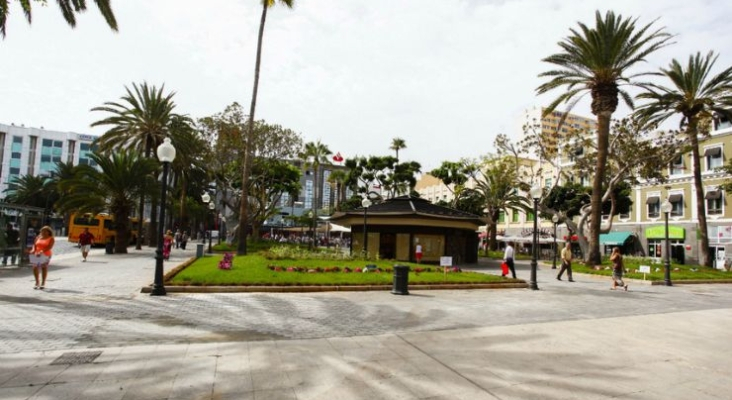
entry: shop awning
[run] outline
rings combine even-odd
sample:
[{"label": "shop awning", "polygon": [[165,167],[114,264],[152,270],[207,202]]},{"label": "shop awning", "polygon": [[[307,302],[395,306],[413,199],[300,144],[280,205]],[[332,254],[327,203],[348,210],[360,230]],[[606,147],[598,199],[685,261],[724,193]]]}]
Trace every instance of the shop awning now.
[{"label": "shop awning", "polygon": [[612,232],[605,234],[601,234],[599,239],[601,245],[613,245],[622,246],[632,234],[631,232],[626,232],[620,231],[618,232]]},{"label": "shop awning", "polygon": [[714,157],[719,157],[721,154],[721,147],[710,147],[705,150],[704,155],[705,157],[709,156]]},{"label": "shop awning", "polygon": [[674,203],[682,201],[683,197],[683,195],[681,194],[672,194],[668,197],[668,201],[671,203]]},{"label": "shop awning", "polygon": [[705,199],[716,199],[714,200],[721,198],[721,190],[714,190],[706,192],[705,197]]},{"label": "shop awning", "polygon": [[660,199],[659,197],[655,196],[651,197],[648,197],[646,203],[647,204],[654,204],[659,203]]}]

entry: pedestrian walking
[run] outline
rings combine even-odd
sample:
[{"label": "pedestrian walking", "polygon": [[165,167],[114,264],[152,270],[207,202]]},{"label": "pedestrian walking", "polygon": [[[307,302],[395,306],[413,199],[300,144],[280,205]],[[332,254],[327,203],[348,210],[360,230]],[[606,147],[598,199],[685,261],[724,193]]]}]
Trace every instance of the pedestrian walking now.
[{"label": "pedestrian walking", "polygon": [[82,262],[87,262],[87,257],[91,247],[95,240],[94,235],[90,232],[88,228],[85,228],[83,232],[79,235],[78,239],[83,259]]},{"label": "pedestrian walking", "polygon": [[173,234],[171,230],[168,230],[164,236],[163,241],[163,256],[164,260],[168,260],[169,259],[174,239],[174,238]]},{"label": "pedestrian walking", "polygon": [[184,230],[182,233],[181,231],[180,242],[181,240],[180,247],[181,249],[185,251],[188,239],[188,235]]},{"label": "pedestrian walking", "polygon": [[14,227],[11,223],[7,223],[6,228],[5,234],[6,246],[3,256],[2,265],[7,265],[8,258],[12,259],[11,260],[11,265],[15,265],[17,257],[20,251],[19,244],[19,233]]},{"label": "pedestrian walking", "polygon": [[613,284],[610,290],[615,290],[619,286],[623,288],[626,292],[628,289],[628,285],[624,283],[623,279],[622,279],[624,271],[623,257],[621,255],[619,247],[614,247],[611,254],[610,259],[613,265],[613,274],[612,272]]},{"label": "pedestrian walking", "polygon": [[181,231],[179,230],[177,230],[174,237],[175,244],[175,248],[177,249],[179,248],[182,241],[181,240]]},{"label": "pedestrian walking", "polygon": [[[515,252],[512,243],[508,242],[506,247],[504,251],[504,256],[503,261],[507,264],[509,269],[511,272],[513,278],[516,279],[516,275],[514,263],[514,254]],[[506,276],[503,273],[502,276]]]},{"label": "pedestrian walking", "polygon": [[422,255],[423,257],[422,245],[418,243],[417,242],[415,249],[415,258],[417,263],[421,263]]},{"label": "pedestrian walking", "polygon": [[34,289],[45,289],[46,282],[48,271],[48,267],[52,254],[52,250],[55,243],[52,229],[48,226],[43,226],[40,230],[39,234],[35,239],[29,258],[30,262],[33,266],[33,272],[35,280],[35,284]]},{"label": "pedestrian walking", "polygon": [[560,257],[561,257],[561,267],[556,279],[561,281],[561,278],[564,272],[567,271],[568,281],[570,282],[574,282],[572,278],[572,271],[571,267],[572,257],[571,242],[567,240],[565,247],[562,249]]}]

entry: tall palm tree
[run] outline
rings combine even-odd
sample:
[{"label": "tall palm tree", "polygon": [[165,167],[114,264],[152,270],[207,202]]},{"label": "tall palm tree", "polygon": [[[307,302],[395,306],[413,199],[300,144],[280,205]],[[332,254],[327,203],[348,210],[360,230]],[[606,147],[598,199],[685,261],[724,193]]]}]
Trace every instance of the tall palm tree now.
[{"label": "tall palm tree", "polygon": [[152,173],[157,169],[157,162],[149,158],[143,158],[136,151],[123,150],[112,153],[106,154],[93,154],[89,156],[99,165],[99,170],[88,165],[80,165],[78,172],[73,178],[61,182],[61,187],[66,195],[59,200],[59,208],[65,212],[92,213],[110,212],[114,217],[117,234],[115,245],[115,253],[127,253],[127,246],[129,242],[129,217],[138,198],[145,196],[147,191],[154,189]]},{"label": "tall palm tree", "polygon": [[599,241],[601,222],[603,187],[607,159],[611,116],[617,109],[619,97],[632,109],[633,103],[630,95],[619,86],[624,85],[637,85],[634,79],[649,73],[638,73],[626,75],[631,67],[643,61],[651,53],[669,44],[671,36],[661,29],[651,30],[652,22],[640,28],[635,27],[637,19],[626,19],[609,11],[604,16],[597,10],[594,28],[578,22],[579,29],[570,29],[572,34],[559,43],[562,52],[547,57],[542,60],[559,68],[539,74],[539,77],[546,77],[550,80],[535,89],[539,95],[558,88],[563,88],[563,92],[544,110],[544,116],[555,110],[560,103],[568,103],[567,111],[571,110],[582,97],[589,93],[592,99],[591,106],[592,113],[597,116],[598,126],[596,134],[597,144],[597,157],[591,197],[590,240],[590,248],[585,261],[597,265],[601,260]]},{"label": "tall palm tree", "polygon": [[[98,140],[97,144],[101,151],[111,151],[117,149],[131,149],[141,152],[147,158],[152,158],[153,152],[168,134],[171,121],[179,116],[173,112],[176,105],[173,100],[174,92],[164,94],[164,84],[159,89],[144,82],[140,85],[132,83],[132,90],[125,86],[126,94],[121,97],[121,102],[105,102],[103,106],[95,107],[91,111],[102,111],[111,115],[103,119],[95,122],[90,126],[111,126]],[[155,197],[153,197],[150,222],[147,235],[149,245],[153,246],[157,245],[156,228],[156,217],[157,213]],[[140,197],[138,208],[139,220],[138,231],[142,233],[145,199]],[[136,249],[141,249],[141,241],[137,241]],[[174,145],[178,145],[178,141],[173,140]]]},{"label": "tall palm tree", "polygon": [[[242,180],[242,193],[240,211],[240,218],[239,222],[240,232],[237,250],[237,255],[245,255],[247,252],[246,243],[247,229],[249,222],[248,206],[249,188],[249,176],[251,173],[253,161],[255,155],[253,147],[254,137],[254,121],[260,71],[262,44],[265,23],[268,9],[276,4],[276,0],[262,0],[262,6],[263,8],[259,27],[253,86],[252,97],[246,133],[246,148]],[[279,0],[279,2],[289,8],[293,8],[294,0]]]},{"label": "tall palm tree", "polygon": [[[76,13],[82,13],[87,9],[86,0],[56,0],[66,21],[72,28],[76,26]],[[117,22],[110,4],[110,0],[94,0],[102,15],[105,19],[110,28],[114,31],[118,30]],[[10,0],[0,0],[0,35],[4,38],[6,35],[6,27],[7,17],[9,12]],[[32,1],[28,0],[19,0],[20,5],[25,16],[30,25],[32,18]],[[36,0],[35,1],[44,3],[46,1]]]},{"label": "tall palm tree", "polygon": [[312,213],[315,219],[317,217],[317,205],[323,205],[318,202],[322,199],[322,184],[320,183],[321,167],[324,164],[330,164],[329,156],[332,155],[332,151],[318,140],[317,142],[309,142],[304,145],[304,149],[300,156],[303,161],[306,168],[312,168],[314,174],[313,179],[314,189],[313,187]]},{"label": "tall palm tree", "polygon": [[344,188],[349,175],[344,170],[336,170],[332,171],[328,178],[329,183],[334,186],[335,198],[335,209],[338,210],[340,209],[340,204],[345,201],[345,192]]},{"label": "tall palm tree", "polygon": [[399,150],[406,148],[406,143],[404,139],[398,137],[394,137],[396,138],[393,138],[391,144],[390,149],[395,151],[397,162],[398,164],[399,158]]},{"label": "tall palm tree", "polygon": [[20,204],[33,207],[42,208],[47,208],[51,198],[55,192],[55,188],[52,181],[48,176],[40,175],[36,176],[32,175],[24,175],[15,178],[11,181],[9,186],[5,192],[7,193],[6,202],[13,204]]},{"label": "tall palm tree", "polygon": [[656,84],[643,85],[647,91],[636,97],[649,101],[637,109],[635,114],[651,123],[659,123],[676,114],[681,114],[681,127],[689,141],[692,153],[693,173],[699,229],[699,235],[701,239],[700,256],[700,264],[712,267],[712,258],[709,253],[709,243],[703,185],[700,165],[699,141],[700,136],[708,134],[704,121],[710,121],[713,114],[721,114],[728,118],[732,117],[732,66],[712,78],[710,73],[718,57],[711,51],[704,57],[698,52],[690,56],[686,68],[674,58],[667,69],[662,68],[660,74],[671,80],[672,86],[666,87]]},{"label": "tall palm tree", "polygon": [[[171,166],[173,183],[172,187],[178,189],[179,213],[181,228],[187,230],[189,226],[189,219],[187,206],[189,195],[189,189],[193,181],[199,180],[208,175],[205,158],[207,151],[207,143],[198,132],[192,127],[190,119],[184,116],[173,116],[169,125],[169,132],[176,145],[176,157]],[[172,218],[174,213],[167,213]],[[172,195],[170,199],[174,203]]]}]

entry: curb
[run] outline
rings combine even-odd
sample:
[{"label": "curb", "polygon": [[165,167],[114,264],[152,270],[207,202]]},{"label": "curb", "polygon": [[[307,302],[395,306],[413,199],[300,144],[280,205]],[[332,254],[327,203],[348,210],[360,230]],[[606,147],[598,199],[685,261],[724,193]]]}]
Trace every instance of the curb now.
[{"label": "curb", "polygon": [[[392,290],[392,285],[346,285],[340,286],[334,285],[332,286],[166,286],[166,292],[171,293],[244,293],[259,292],[282,293],[313,292],[342,292],[365,291],[379,291]],[[464,284],[407,285],[409,290],[449,290],[484,289],[503,289],[528,288],[528,284],[524,281],[508,283]],[[151,285],[141,288],[141,293],[150,293],[152,289]]]}]

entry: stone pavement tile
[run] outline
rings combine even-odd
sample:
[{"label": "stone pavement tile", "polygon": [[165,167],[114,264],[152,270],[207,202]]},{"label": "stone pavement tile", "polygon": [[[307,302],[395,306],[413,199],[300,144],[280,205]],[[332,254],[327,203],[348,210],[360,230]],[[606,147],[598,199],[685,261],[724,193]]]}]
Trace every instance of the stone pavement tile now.
[{"label": "stone pavement tile", "polygon": [[310,386],[299,386],[294,388],[298,400],[374,400],[379,399],[369,386],[363,382],[346,379],[334,384],[326,384]]},{"label": "stone pavement tile", "polygon": [[290,382],[287,372],[278,370],[278,368],[274,367],[266,371],[260,370],[256,370],[251,373],[252,383],[255,391],[265,391],[269,390],[291,388],[292,384]]},{"label": "stone pavement tile", "polygon": [[51,384],[44,386],[27,400],[44,400],[48,399],[59,400],[74,400],[79,398],[85,389],[89,386],[90,382],[78,382],[74,383],[56,384]]},{"label": "stone pavement tile", "polygon": [[32,386],[24,385],[26,386],[6,387],[0,387],[0,399],[7,400],[26,400],[33,395],[43,387],[41,386]]},{"label": "stone pavement tile", "polygon": [[383,369],[384,373],[387,377],[398,376],[404,376],[417,375],[421,373],[419,366],[422,363],[426,361],[434,361],[423,355],[420,357],[410,358],[404,357],[395,359],[381,360],[377,361],[381,369]]},{"label": "stone pavement tile", "polygon": [[415,397],[420,399],[437,396],[453,396],[464,391],[473,385],[463,378],[457,376],[450,371],[451,376],[443,375],[429,375],[423,374],[404,377],[399,377],[400,381]]},{"label": "stone pavement tile", "polygon": [[142,357],[138,360],[118,360],[105,364],[107,365],[99,364],[104,367],[96,379],[100,381],[111,380],[118,380],[133,379],[140,376],[140,372],[145,368],[148,363],[147,359]]},{"label": "stone pavement tile", "polygon": [[53,378],[50,383],[62,383],[87,382],[92,382],[98,377],[106,366],[93,363],[87,364],[71,365]]},{"label": "stone pavement tile", "polygon": [[236,393],[224,394],[214,393],[211,399],[218,400],[255,400],[255,392],[243,392],[241,393]]},{"label": "stone pavement tile", "polygon": [[347,372],[344,371],[336,365],[332,365],[326,368],[307,369],[287,371],[287,376],[292,387],[299,388],[310,386],[337,385],[342,383],[346,378]]},{"label": "stone pavement tile", "polygon": [[4,381],[3,387],[11,387],[31,385],[44,385],[50,382],[59,374],[69,367],[68,365],[49,365],[52,359],[44,364],[39,364],[20,370],[18,374],[5,382]]},{"label": "stone pavement tile", "polygon": [[211,395],[213,391],[215,379],[215,369],[216,359],[212,357],[202,358],[189,357],[187,360],[187,367],[181,370],[179,374],[175,377],[172,389],[170,395],[170,399],[196,399],[205,394]]},{"label": "stone pavement tile", "polygon": [[127,380],[119,380],[95,381],[88,385],[82,392],[79,397],[79,400],[84,399],[122,400],[125,396],[129,387],[133,385],[134,379],[129,379]]},{"label": "stone pavement tile", "polygon": [[389,371],[386,371],[378,361],[371,361],[353,362],[347,361],[342,363],[340,367],[345,374],[346,378],[359,381],[368,381],[386,379],[390,377]]},{"label": "stone pavement tile", "polygon": [[125,392],[122,400],[141,400],[168,399],[170,396],[174,380],[169,378],[161,378],[154,376],[143,376],[132,379],[127,379],[120,381],[113,381],[115,386],[121,382],[127,385],[121,387]]},{"label": "stone pavement tile", "polygon": [[283,389],[259,390],[254,392],[254,400],[299,400],[294,390],[290,388],[285,388]]},{"label": "stone pavement tile", "polygon": [[389,377],[389,378],[366,381],[365,382],[372,391],[377,399],[409,400],[416,400],[418,398],[402,381],[410,377]]},{"label": "stone pavement tile", "polygon": [[251,374],[247,371],[237,372],[231,372],[221,373],[217,371],[213,387],[213,391],[214,395],[227,395],[231,394],[252,392],[254,390],[254,386]]}]

